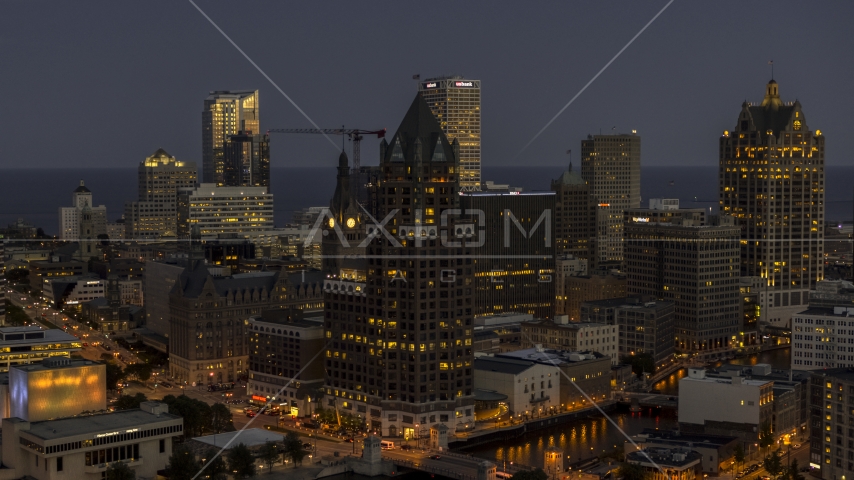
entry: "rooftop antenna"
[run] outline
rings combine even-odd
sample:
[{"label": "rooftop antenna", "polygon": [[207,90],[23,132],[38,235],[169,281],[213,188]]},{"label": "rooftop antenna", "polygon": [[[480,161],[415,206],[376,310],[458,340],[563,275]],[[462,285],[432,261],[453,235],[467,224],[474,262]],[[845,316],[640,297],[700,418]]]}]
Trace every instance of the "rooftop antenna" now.
[{"label": "rooftop antenna", "polygon": [[571,154],[572,150],[571,149],[566,151],[569,156],[569,172],[573,171],[572,170],[572,159]]},{"label": "rooftop antenna", "polygon": [[774,80],[774,71],[773,60],[769,60],[768,65],[770,65],[771,69],[771,80]]}]

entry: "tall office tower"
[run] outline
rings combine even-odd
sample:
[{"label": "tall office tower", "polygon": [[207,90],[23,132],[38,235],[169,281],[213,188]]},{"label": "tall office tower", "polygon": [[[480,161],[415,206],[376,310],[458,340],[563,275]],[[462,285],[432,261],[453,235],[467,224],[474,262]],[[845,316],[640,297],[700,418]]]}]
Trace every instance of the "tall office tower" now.
[{"label": "tall office tower", "polygon": [[450,141],[458,140],[460,148],[459,161],[461,166],[458,173],[460,189],[466,191],[479,191],[481,182],[481,80],[471,80],[456,76],[429,79],[419,84],[419,90],[439,122],[441,128]]},{"label": "tall office tower", "polygon": [[597,233],[596,226],[598,203],[595,197],[591,193],[591,187],[586,183],[577,170],[573,171],[572,164],[558,179],[551,181],[551,190],[556,192],[555,223],[556,250],[558,254],[569,254],[577,258],[586,258],[588,271],[595,269]]},{"label": "tall office tower", "polygon": [[241,132],[248,135],[260,133],[259,112],[259,98],[257,89],[244,91],[212,91],[205,100],[202,115],[202,134],[203,182],[215,184],[221,186],[225,185],[225,163],[224,146],[228,138]]},{"label": "tall office tower", "polygon": [[139,164],[138,171],[138,201],[125,204],[125,238],[132,240],[151,240],[166,235],[174,235],[177,231],[177,195],[179,190],[195,188],[197,177],[197,168],[194,162],[179,161],[161,148]]},{"label": "tall office tower", "polygon": [[697,352],[704,358],[721,355],[729,349],[736,340],[742,321],[742,307],[740,295],[740,279],[738,269],[740,232],[732,217],[724,216],[717,219],[717,225],[698,226],[692,219],[675,217],[668,223],[631,222],[626,224],[625,263],[628,294],[653,297],[674,302],[676,307],[676,349],[685,352]]},{"label": "tall office tower", "polygon": [[86,205],[90,207],[94,222],[93,227],[95,232],[95,236],[107,233],[107,216],[106,207],[102,205],[96,207],[93,202],[93,195],[89,188],[84,185],[84,181],[81,180],[79,186],[72,192],[72,207],[59,207],[59,235],[61,240],[76,241],[80,238],[80,232],[81,212]]},{"label": "tall office tower", "polygon": [[598,135],[588,135],[587,140],[582,140],[582,177],[590,187],[591,193],[598,202],[597,227],[597,242],[596,265],[603,264],[618,265],[623,262],[623,232],[624,210],[631,208],[638,208],[640,204],[640,172],[641,138],[635,134]]},{"label": "tall office tower", "polygon": [[188,239],[193,226],[198,226],[202,237],[208,239],[215,238],[221,234],[242,234],[272,230],[274,226],[273,216],[274,210],[273,194],[267,192],[267,187],[221,187],[204,183],[193,189],[184,189],[178,194],[177,209],[177,234],[179,238]]},{"label": "tall office tower", "polygon": [[784,104],[780,99],[777,83],[773,79],[767,84],[765,97],[759,106],[744,102],[734,132],[725,131],[720,140],[720,197],[721,213],[735,216],[741,228],[741,275],[763,277],[773,295],[766,295],[768,302],[763,306],[762,323],[787,327],[792,314],[808,305],[809,292],[824,276],[824,226],[825,206],[824,137],[819,130],[810,131],[799,102]]},{"label": "tall office tower", "polygon": [[854,373],[851,368],[834,368],[811,372],[808,402],[810,447],[809,466],[817,466],[820,470],[820,478],[824,480],[841,479],[854,473],[854,450],[851,443],[851,435],[846,436],[854,422],[854,413],[851,409],[849,401],[847,406],[844,401],[854,390]]},{"label": "tall office tower", "polygon": [[474,401],[472,381],[473,341],[472,268],[471,258],[477,238],[476,227],[459,215],[459,147],[458,140],[450,143],[422,96],[418,93],[390,143],[383,140],[380,147],[379,212],[375,217],[385,225],[384,230],[368,225],[367,276],[366,282],[327,281],[325,333],[331,340],[327,353],[327,394],[335,398],[338,408],[368,417],[371,428],[381,429],[383,436],[414,436],[417,426],[444,425],[452,432],[474,428]]},{"label": "tall office tower", "polygon": [[553,319],[555,311],[555,252],[553,231],[556,195],[552,192],[513,192],[497,193],[475,192],[460,195],[460,207],[475,218],[477,226],[483,236],[483,246],[473,247],[474,303],[474,315],[480,316],[514,312],[533,314],[535,318]]},{"label": "tall office tower", "polygon": [[267,187],[268,191],[270,186],[270,161],[269,134],[251,134],[240,132],[238,134],[228,136],[223,147],[223,186],[240,186]]}]

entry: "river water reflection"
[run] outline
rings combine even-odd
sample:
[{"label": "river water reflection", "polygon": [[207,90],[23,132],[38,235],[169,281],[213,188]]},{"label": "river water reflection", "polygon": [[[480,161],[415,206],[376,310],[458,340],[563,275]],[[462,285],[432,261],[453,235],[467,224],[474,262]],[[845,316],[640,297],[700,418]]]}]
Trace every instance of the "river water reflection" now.
[{"label": "river water reflection", "polygon": [[[500,470],[505,462],[513,462],[542,468],[545,449],[552,445],[559,446],[569,458],[564,463],[570,463],[622,447],[627,438],[619,429],[629,436],[642,432],[646,428],[675,429],[678,425],[676,410],[647,409],[638,413],[630,413],[627,407],[622,407],[610,415],[619,428],[603,417],[587,418],[565,425],[531,433],[519,438],[470,449],[465,452],[495,462]],[[729,361],[729,363],[746,364],[768,363],[775,369],[788,369],[790,349],[780,349]],[[688,373],[683,369],[656,384],[654,388],[665,394],[678,394],[678,381]]]}]

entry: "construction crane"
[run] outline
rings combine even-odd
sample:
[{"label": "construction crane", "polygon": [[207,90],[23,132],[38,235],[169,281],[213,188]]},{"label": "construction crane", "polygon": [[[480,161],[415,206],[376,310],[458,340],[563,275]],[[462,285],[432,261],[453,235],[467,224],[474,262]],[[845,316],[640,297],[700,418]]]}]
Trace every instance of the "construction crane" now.
[{"label": "construction crane", "polygon": [[266,132],[269,133],[312,134],[339,135],[347,135],[352,143],[352,150],[353,170],[357,172],[360,168],[360,143],[364,135],[375,135],[379,138],[384,138],[386,133],[386,129],[377,130],[347,129],[343,128],[337,129],[271,129]]}]

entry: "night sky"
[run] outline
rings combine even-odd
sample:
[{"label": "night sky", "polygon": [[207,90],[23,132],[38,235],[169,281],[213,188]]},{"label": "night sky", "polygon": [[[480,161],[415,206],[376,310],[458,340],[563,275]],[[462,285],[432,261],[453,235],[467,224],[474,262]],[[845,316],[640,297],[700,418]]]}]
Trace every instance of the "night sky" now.
[{"label": "night sky", "polygon": [[[220,1],[198,0],[198,5],[321,127],[387,128],[393,133],[417,90],[411,75],[431,76],[455,74],[482,80],[483,165],[564,165],[568,148],[580,154],[580,140],[590,133],[637,130],[643,139],[643,165],[716,165],[720,132],[734,127],[742,100],[760,102],[771,74],[768,62],[772,58],[783,101],[801,100],[809,127],[826,134],[828,165],[851,165],[843,137],[854,129],[851,107],[854,1],[675,1],[527,150],[517,153],[665,4],[667,0],[570,2],[426,2]],[[209,90],[260,89],[261,129],[312,127],[187,0],[52,2],[6,0],[0,18],[0,86],[4,95],[0,125],[4,141],[0,167],[133,167],[161,146],[180,159],[201,162],[201,108]],[[271,147],[274,167],[335,165],[338,154],[322,136],[277,135]],[[376,140],[363,143],[363,164],[377,164]]]}]

